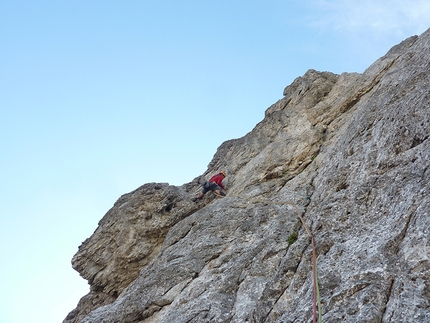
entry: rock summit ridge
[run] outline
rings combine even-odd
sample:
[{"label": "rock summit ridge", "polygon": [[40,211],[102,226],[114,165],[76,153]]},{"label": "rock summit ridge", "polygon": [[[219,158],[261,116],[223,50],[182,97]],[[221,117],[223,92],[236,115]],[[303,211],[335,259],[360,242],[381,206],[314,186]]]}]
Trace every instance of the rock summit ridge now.
[{"label": "rock summit ridge", "polygon": [[[64,323],[126,322],[131,323],[251,322],[277,323],[312,322],[313,312],[312,253],[310,240],[291,205],[278,203],[286,200],[296,204],[315,239],[323,322],[430,322],[430,78],[430,29],[419,36],[410,37],[394,47],[362,73],[335,74],[310,70],[284,89],[284,97],[267,109],[263,120],[242,138],[226,141],[217,150],[205,173],[180,187],[162,183],[148,183],[120,197],[102,219],[92,236],[83,242],[71,264],[90,285],[90,291],[65,319]],[[218,199],[208,194],[198,203],[191,202],[203,181],[222,168],[227,172],[228,197]]]}]

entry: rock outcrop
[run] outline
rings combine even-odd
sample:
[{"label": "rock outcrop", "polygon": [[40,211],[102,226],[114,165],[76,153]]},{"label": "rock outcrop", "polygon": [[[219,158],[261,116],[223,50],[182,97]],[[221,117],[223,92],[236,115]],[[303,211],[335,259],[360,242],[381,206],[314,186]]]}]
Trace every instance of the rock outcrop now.
[{"label": "rock outcrop", "polygon": [[[63,323],[134,322],[146,323],[189,322],[264,322],[268,323],[311,322],[313,317],[312,243],[291,203],[296,204],[315,240],[322,318],[324,322],[430,322],[430,139],[430,29],[419,36],[411,37],[393,48],[363,73],[336,74],[311,70],[285,88],[283,98],[267,109],[264,119],[244,137],[223,143],[218,149],[205,174],[180,187],[153,183],[147,184],[120,198],[102,219],[93,235],[82,244],[72,261],[73,267],[90,283],[91,291],[65,319]],[[228,197],[218,198],[208,193],[199,203],[192,202],[201,182],[221,169],[227,171]]]}]

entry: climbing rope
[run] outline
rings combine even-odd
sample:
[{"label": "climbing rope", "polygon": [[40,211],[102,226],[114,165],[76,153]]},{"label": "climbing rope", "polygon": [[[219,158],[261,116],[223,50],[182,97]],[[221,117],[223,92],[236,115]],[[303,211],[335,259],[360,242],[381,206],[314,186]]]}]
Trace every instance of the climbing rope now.
[{"label": "climbing rope", "polygon": [[[255,203],[260,203],[280,205],[292,205],[296,210],[298,216],[309,237],[311,238],[312,254],[313,281],[313,323],[317,323],[317,311],[318,313],[318,323],[322,323],[322,316],[320,295],[319,288],[317,267],[315,245],[314,238],[309,228],[306,224],[298,207],[294,202],[287,201],[275,202],[270,200],[256,199],[252,199],[248,202]],[[239,196],[221,196],[214,193],[217,197],[224,198],[242,198]]]},{"label": "climbing rope", "polygon": [[[314,238],[309,228],[306,224],[298,207],[294,202],[287,201],[275,202],[268,200],[251,200],[251,202],[272,204],[281,205],[292,205],[296,210],[298,216],[308,235],[311,239],[312,253],[313,280],[313,292],[314,296],[313,303],[313,323],[317,323],[317,311],[318,313],[318,322],[322,323],[322,317],[320,296],[318,280],[318,276],[316,259],[316,255]],[[318,305],[318,311],[316,310]]]}]

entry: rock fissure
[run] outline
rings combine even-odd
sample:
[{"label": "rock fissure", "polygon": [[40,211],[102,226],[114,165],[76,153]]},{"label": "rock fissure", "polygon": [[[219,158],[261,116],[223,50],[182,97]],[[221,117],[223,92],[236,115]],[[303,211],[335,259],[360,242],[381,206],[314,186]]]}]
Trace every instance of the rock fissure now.
[{"label": "rock fissure", "polygon": [[[395,278],[392,278],[390,282],[387,294],[387,298],[385,306],[383,310],[383,312],[381,318],[381,323],[385,322],[384,321],[384,318],[386,314],[386,310],[388,306],[388,302],[389,303],[392,296],[393,288],[395,282]],[[386,319],[388,320],[386,321],[391,322],[391,317]]]},{"label": "rock fissure", "polygon": [[418,208],[418,206],[414,206],[414,202],[412,204],[407,212],[402,230],[391,240],[387,242],[387,250],[388,248],[390,254],[396,255],[397,257],[400,250],[400,246],[403,241],[404,241],[409,227],[413,216],[416,211]]}]

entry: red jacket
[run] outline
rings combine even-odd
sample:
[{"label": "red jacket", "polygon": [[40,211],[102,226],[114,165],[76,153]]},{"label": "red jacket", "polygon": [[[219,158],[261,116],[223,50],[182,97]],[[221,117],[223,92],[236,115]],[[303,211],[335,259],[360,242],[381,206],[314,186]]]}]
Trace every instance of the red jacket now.
[{"label": "red jacket", "polygon": [[222,183],[222,182],[224,178],[224,176],[220,174],[216,174],[218,175],[214,175],[209,181],[209,182],[213,182],[220,186],[223,189],[225,189]]}]

